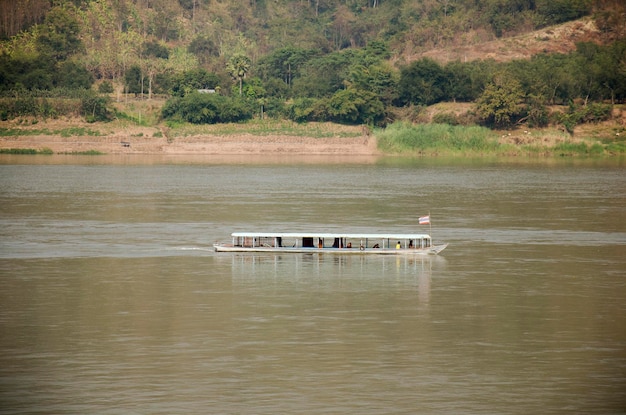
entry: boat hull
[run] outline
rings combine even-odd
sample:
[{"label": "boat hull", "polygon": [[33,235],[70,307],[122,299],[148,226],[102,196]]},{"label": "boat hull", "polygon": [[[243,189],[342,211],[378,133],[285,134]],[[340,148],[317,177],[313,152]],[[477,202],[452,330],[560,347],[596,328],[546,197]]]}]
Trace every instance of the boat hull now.
[{"label": "boat hull", "polygon": [[425,248],[392,249],[392,248],[383,249],[379,248],[366,248],[362,249],[356,248],[335,248],[293,247],[267,247],[263,246],[251,247],[234,246],[231,244],[214,244],[214,248],[216,252],[252,252],[275,253],[305,253],[309,254],[314,253],[318,254],[347,255],[437,255],[447,247],[447,244],[438,245]]}]

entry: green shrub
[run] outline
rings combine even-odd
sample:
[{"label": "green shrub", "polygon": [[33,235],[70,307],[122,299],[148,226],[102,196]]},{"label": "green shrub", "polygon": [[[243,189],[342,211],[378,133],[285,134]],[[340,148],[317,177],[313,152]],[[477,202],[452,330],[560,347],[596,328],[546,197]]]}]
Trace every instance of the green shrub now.
[{"label": "green shrub", "polygon": [[98,92],[105,94],[113,93],[114,91],[113,85],[108,81],[103,81],[98,87]]},{"label": "green shrub", "polygon": [[438,113],[433,116],[432,122],[435,124],[439,124],[458,125],[460,124],[458,120],[456,115],[453,113]]},{"label": "green shrub", "polygon": [[567,113],[559,114],[556,115],[556,121],[562,124],[570,134],[572,134],[576,125],[586,123],[596,123],[610,119],[612,111],[612,105],[599,103],[591,103],[587,105],[576,106],[571,102]]},{"label": "green shrub", "polygon": [[81,98],[81,112],[87,122],[106,121],[111,121],[113,112],[108,107],[110,100],[108,97],[97,94],[91,91],[86,91],[84,95]]},{"label": "green shrub", "polygon": [[162,110],[162,115],[166,120],[183,121],[195,124],[209,124],[235,122],[239,122],[252,118],[252,110],[246,102],[240,99],[233,98],[222,96],[218,94],[208,94],[192,93],[183,97],[176,97],[167,101]]},{"label": "green shrub", "polygon": [[286,108],[286,114],[289,119],[295,122],[301,123],[303,122],[312,121],[313,117],[314,107],[316,100],[311,98],[299,98],[294,100],[294,102]]}]

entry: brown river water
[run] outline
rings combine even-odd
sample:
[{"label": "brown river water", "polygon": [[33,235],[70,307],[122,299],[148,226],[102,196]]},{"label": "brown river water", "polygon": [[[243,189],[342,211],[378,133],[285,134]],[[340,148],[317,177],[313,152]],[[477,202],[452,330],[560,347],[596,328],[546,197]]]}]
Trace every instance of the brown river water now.
[{"label": "brown river water", "polygon": [[[262,159],[40,156],[0,156],[0,414],[516,414],[626,414],[626,167],[624,160],[495,162],[486,160],[366,159]],[[432,231],[434,241],[450,243],[440,256],[419,258],[363,256],[216,254],[211,244],[228,240],[232,231],[250,231],[389,232]],[[419,216],[431,213],[432,227],[416,225]]]}]

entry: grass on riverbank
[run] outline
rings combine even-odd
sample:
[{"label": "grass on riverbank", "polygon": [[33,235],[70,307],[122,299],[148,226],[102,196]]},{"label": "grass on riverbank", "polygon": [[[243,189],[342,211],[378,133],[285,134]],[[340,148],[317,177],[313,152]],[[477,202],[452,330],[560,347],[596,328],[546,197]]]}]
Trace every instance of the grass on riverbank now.
[{"label": "grass on riverbank", "polygon": [[79,136],[102,136],[103,134],[99,131],[83,127],[68,127],[54,130],[46,128],[37,129],[7,128],[0,128],[0,137],[25,136],[33,136],[42,135],[68,137]]},{"label": "grass on riverbank", "polygon": [[443,124],[421,124],[415,125],[408,123],[400,122],[389,125],[385,130],[377,130],[375,134],[377,138],[379,148],[385,153],[414,153],[426,155],[464,153],[480,154],[485,153],[494,153],[501,149],[502,145],[498,143],[497,135],[492,131],[484,127],[472,126],[468,127]]},{"label": "grass on riverbank", "polygon": [[[0,154],[23,155],[51,155],[55,154],[52,149],[46,148],[41,149],[23,148],[9,148],[5,149],[0,149]],[[60,152],[56,154],[69,155],[85,155],[92,156],[103,155],[107,154],[97,150],[89,150],[85,151],[65,152]]]},{"label": "grass on riverbank", "polygon": [[496,155],[517,156],[522,155],[565,156],[596,156],[622,154],[626,153],[626,141],[601,142],[595,139],[573,138],[565,133],[549,131],[533,133],[533,138],[528,131],[517,134],[507,134],[502,136],[497,132],[478,126],[453,126],[445,124],[413,124],[400,122],[389,125],[386,129],[375,131],[380,151],[391,154],[446,155]]},{"label": "grass on riverbank", "polygon": [[5,148],[0,150],[0,154],[24,155],[53,155],[53,150],[46,148],[40,150],[29,148]]},{"label": "grass on riverbank", "polygon": [[241,123],[209,124],[200,125],[185,123],[179,123],[167,122],[169,139],[180,137],[208,135],[237,135],[246,134],[260,136],[274,135],[318,138],[341,137],[357,137],[363,134],[363,126],[351,126],[328,123],[319,123],[315,122],[305,123],[298,123],[287,120],[273,119],[256,119]]}]

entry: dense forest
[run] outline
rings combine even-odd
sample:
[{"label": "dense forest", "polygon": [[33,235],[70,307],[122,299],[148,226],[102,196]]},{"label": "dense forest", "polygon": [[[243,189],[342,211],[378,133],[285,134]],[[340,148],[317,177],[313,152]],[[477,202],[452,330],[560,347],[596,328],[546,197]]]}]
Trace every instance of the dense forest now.
[{"label": "dense forest", "polygon": [[[74,111],[95,122],[113,118],[110,100],[128,93],[151,100],[155,94],[168,99],[162,110],[163,119],[197,123],[234,122],[261,115],[300,121],[329,121],[351,124],[385,125],[399,118],[403,108],[419,108],[444,101],[475,103],[474,117],[444,116],[435,121],[452,124],[478,124],[504,129],[521,122],[540,127],[555,121],[570,130],[578,123],[610,118],[612,105],[626,101],[626,5],[620,0],[151,0],[0,0],[0,119],[29,115],[52,117]],[[537,53],[529,59],[502,60],[491,57],[446,61],[425,57],[428,50],[448,50],[514,36],[582,18],[593,20],[599,36],[563,53]],[[551,117],[548,106],[566,105],[568,110]]]}]

